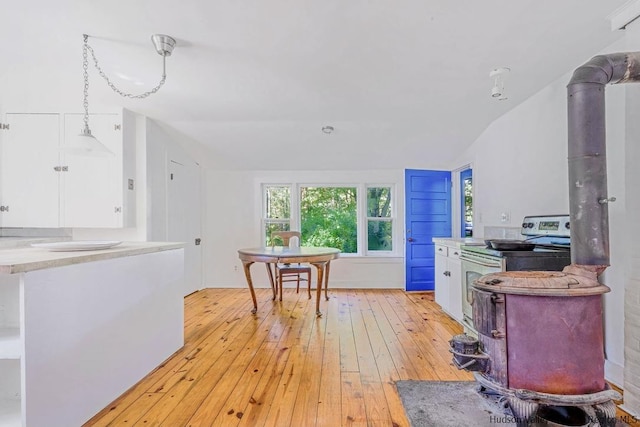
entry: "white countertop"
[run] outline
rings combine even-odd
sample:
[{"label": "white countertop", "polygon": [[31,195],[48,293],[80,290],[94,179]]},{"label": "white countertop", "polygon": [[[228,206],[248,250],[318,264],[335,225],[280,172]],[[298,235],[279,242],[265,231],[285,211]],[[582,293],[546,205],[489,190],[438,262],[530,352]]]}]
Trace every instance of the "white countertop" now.
[{"label": "white countertop", "polygon": [[[112,248],[100,250],[62,252],[54,252],[39,248],[27,247],[0,248],[0,273],[7,274],[20,273],[81,263],[117,258],[183,248],[185,243],[165,242],[125,242]],[[29,244],[35,242],[30,239]]]},{"label": "white countertop", "polygon": [[459,248],[463,245],[485,246],[484,239],[468,237],[466,238],[433,238],[432,241],[436,244],[443,245],[448,247],[452,247]]},{"label": "white countertop", "polygon": [[46,243],[51,242],[66,241],[71,240],[71,237],[59,236],[61,237],[46,237],[0,237],[0,250],[7,248],[28,247],[32,243]]}]

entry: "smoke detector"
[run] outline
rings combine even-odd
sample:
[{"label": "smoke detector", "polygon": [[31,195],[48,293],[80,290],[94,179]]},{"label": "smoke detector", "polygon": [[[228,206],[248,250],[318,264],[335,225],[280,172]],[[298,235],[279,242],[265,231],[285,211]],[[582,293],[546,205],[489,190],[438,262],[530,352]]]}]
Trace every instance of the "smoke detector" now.
[{"label": "smoke detector", "polygon": [[489,75],[493,80],[493,86],[491,90],[491,94],[492,98],[500,100],[504,100],[508,99],[505,93],[505,86],[504,84],[506,75],[510,72],[510,68],[504,67],[499,67],[492,70]]}]

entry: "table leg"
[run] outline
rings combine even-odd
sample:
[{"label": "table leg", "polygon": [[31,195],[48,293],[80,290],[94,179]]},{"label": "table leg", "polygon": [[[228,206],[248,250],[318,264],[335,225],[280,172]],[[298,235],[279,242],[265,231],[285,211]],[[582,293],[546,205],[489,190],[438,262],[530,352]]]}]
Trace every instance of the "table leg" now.
[{"label": "table leg", "polygon": [[255,292],[254,290],[250,272],[250,266],[255,262],[251,261],[242,261],[243,263],[243,267],[248,285],[249,287],[253,303],[254,308],[251,311],[254,315],[257,311],[257,302]]},{"label": "table leg", "polygon": [[322,291],[322,287],[324,280],[324,273],[327,263],[328,262],[316,262],[311,264],[317,268],[317,288],[316,309],[316,313],[317,317],[321,317],[323,315],[320,311],[320,302]]},{"label": "table leg", "polygon": [[271,263],[265,263],[265,264],[268,274],[269,279],[273,294],[273,299],[275,302],[276,298],[276,292],[277,292],[274,279],[272,267],[271,269]]},{"label": "table leg", "polygon": [[325,298],[328,302],[329,299],[328,294],[328,286],[330,270],[330,262],[329,260],[326,264],[326,269],[324,277],[324,282]]}]

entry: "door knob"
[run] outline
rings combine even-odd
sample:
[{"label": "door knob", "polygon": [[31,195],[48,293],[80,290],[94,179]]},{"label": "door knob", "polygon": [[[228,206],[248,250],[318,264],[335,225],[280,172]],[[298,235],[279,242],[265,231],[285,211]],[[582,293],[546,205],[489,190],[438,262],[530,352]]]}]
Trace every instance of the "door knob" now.
[{"label": "door knob", "polygon": [[409,242],[413,242],[414,240],[414,239],[410,237],[406,240]]}]

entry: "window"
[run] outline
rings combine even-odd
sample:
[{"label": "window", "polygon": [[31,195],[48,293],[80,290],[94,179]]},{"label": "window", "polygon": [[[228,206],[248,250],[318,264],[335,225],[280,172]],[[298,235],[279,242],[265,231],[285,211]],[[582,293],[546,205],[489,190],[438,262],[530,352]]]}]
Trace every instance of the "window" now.
[{"label": "window", "polygon": [[353,187],[300,187],[300,217],[302,241],[301,246],[322,246],[339,248],[343,253],[358,253],[357,220],[357,188]]},{"label": "window", "polygon": [[397,246],[395,224],[394,190],[392,185],[310,185],[288,184],[264,184],[262,188],[263,204],[263,235],[267,244],[271,244],[269,237],[273,230],[301,230],[301,246],[325,246],[339,248],[343,254],[364,255],[398,255],[393,252]]},{"label": "window", "polygon": [[292,189],[288,186],[264,186],[264,207],[263,216],[264,244],[267,246],[271,245],[270,236],[273,231],[290,231],[291,198],[290,195]]},{"label": "window", "polygon": [[367,251],[392,251],[393,247],[393,219],[391,213],[391,187],[369,187],[367,190]]},{"label": "window", "polygon": [[460,172],[460,182],[461,204],[461,237],[473,237],[473,188],[472,169],[466,169]]}]

